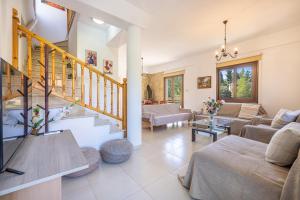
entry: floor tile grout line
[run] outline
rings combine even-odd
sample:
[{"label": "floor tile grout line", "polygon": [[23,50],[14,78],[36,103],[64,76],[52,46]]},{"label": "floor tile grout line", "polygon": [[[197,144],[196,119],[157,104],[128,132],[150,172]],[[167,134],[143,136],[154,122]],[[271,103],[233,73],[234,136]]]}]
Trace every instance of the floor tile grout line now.
[{"label": "floor tile grout line", "polygon": [[[158,181],[161,177],[160,177],[156,179],[150,183],[149,183],[144,186],[143,186],[134,180],[134,178],[123,169],[122,169],[124,172],[125,173],[138,185],[143,189],[149,185],[154,183]],[[167,173],[169,172],[167,171],[166,171]]]}]

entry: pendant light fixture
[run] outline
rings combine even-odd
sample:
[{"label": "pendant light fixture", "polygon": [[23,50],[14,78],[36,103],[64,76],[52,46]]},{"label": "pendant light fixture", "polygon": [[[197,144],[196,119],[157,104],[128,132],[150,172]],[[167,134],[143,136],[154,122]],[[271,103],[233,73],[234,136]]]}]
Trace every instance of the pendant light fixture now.
[{"label": "pendant light fixture", "polygon": [[228,55],[229,56],[232,58],[236,58],[238,54],[238,50],[239,49],[235,48],[233,53],[230,53],[228,49],[227,48],[227,28],[226,30],[227,26],[228,20],[224,20],[223,23],[225,27],[225,32],[224,43],[221,47],[220,51],[216,51],[216,60],[219,61],[224,57],[225,59]]}]

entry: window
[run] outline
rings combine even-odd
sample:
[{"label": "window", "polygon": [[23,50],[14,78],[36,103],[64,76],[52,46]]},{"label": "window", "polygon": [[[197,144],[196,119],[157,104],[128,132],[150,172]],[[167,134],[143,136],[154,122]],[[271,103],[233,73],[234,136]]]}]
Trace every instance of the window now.
[{"label": "window", "polygon": [[258,61],[254,62],[246,63],[224,67],[217,68],[217,78],[218,76],[217,85],[217,98],[222,99],[229,102],[241,102],[258,103],[258,92],[257,88],[258,83],[257,70]]},{"label": "window", "polygon": [[183,106],[183,75],[177,75],[175,76],[165,77],[164,80],[164,89],[165,93],[164,97],[166,102],[169,103],[177,103],[181,105],[182,108]]}]

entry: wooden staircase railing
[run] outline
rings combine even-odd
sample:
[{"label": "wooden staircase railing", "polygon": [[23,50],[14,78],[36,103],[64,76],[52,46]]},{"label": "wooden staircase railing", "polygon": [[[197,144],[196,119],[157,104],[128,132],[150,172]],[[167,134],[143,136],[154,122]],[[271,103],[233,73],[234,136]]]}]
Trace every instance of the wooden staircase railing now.
[{"label": "wooden staircase railing", "polygon": [[[12,57],[12,63],[14,67],[18,68],[19,58],[19,37],[26,37],[27,43],[27,73],[28,77],[32,77],[33,62],[32,53],[32,42],[34,38],[40,45],[40,61],[39,59],[40,82],[45,81],[44,72],[45,74],[45,66],[48,67],[48,63],[45,63],[45,48],[49,53],[50,59],[49,61],[52,75],[49,76],[50,82],[49,86],[51,89],[51,94],[77,104],[81,106],[116,119],[122,122],[122,127],[126,135],[127,123],[127,79],[123,79],[123,84],[104,74],[94,67],[88,64],[38,35],[30,31],[25,27],[20,24],[17,10],[13,9],[12,23],[13,39],[12,44],[13,48]],[[72,71],[71,92],[69,97],[66,92],[67,88],[66,65],[70,62]],[[62,76],[59,81],[56,75],[57,66],[55,64],[55,56],[60,55],[62,59]],[[77,72],[80,68],[80,96],[76,95]],[[88,102],[86,102],[86,90],[85,85],[88,84]],[[96,101],[94,101],[93,94],[96,89]],[[104,86],[101,88],[100,81],[102,80]],[[38,89],[38,83],[33,85]],[[103,91],[103,97],[99,94]],[[96,82],[93,84],[93,79]],[[61,84],[58,84],[60,80]]]}]

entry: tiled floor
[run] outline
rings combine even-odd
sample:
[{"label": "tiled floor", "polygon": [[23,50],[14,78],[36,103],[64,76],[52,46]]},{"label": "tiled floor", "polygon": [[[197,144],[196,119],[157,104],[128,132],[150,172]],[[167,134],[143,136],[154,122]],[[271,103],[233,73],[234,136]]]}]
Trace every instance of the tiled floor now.
[{"label": "tiled floor", "polygon": [[184,174],[188,165],[189,160],[193,152],[212,142],[212,138],[208,136],[197,136],[197,142],[191,142],[191,129],[186,126],[172,127],[158,129],[153,132],[143,129],[143,144],[133,152],[133,154],[129,161],[118,165],[113,165],[102,163],[98,170],[86,176],[75,179],[63,178],[63,200],[182,200],[191,199],[187,191],[181,187],[177,180],[177,173]]}]

